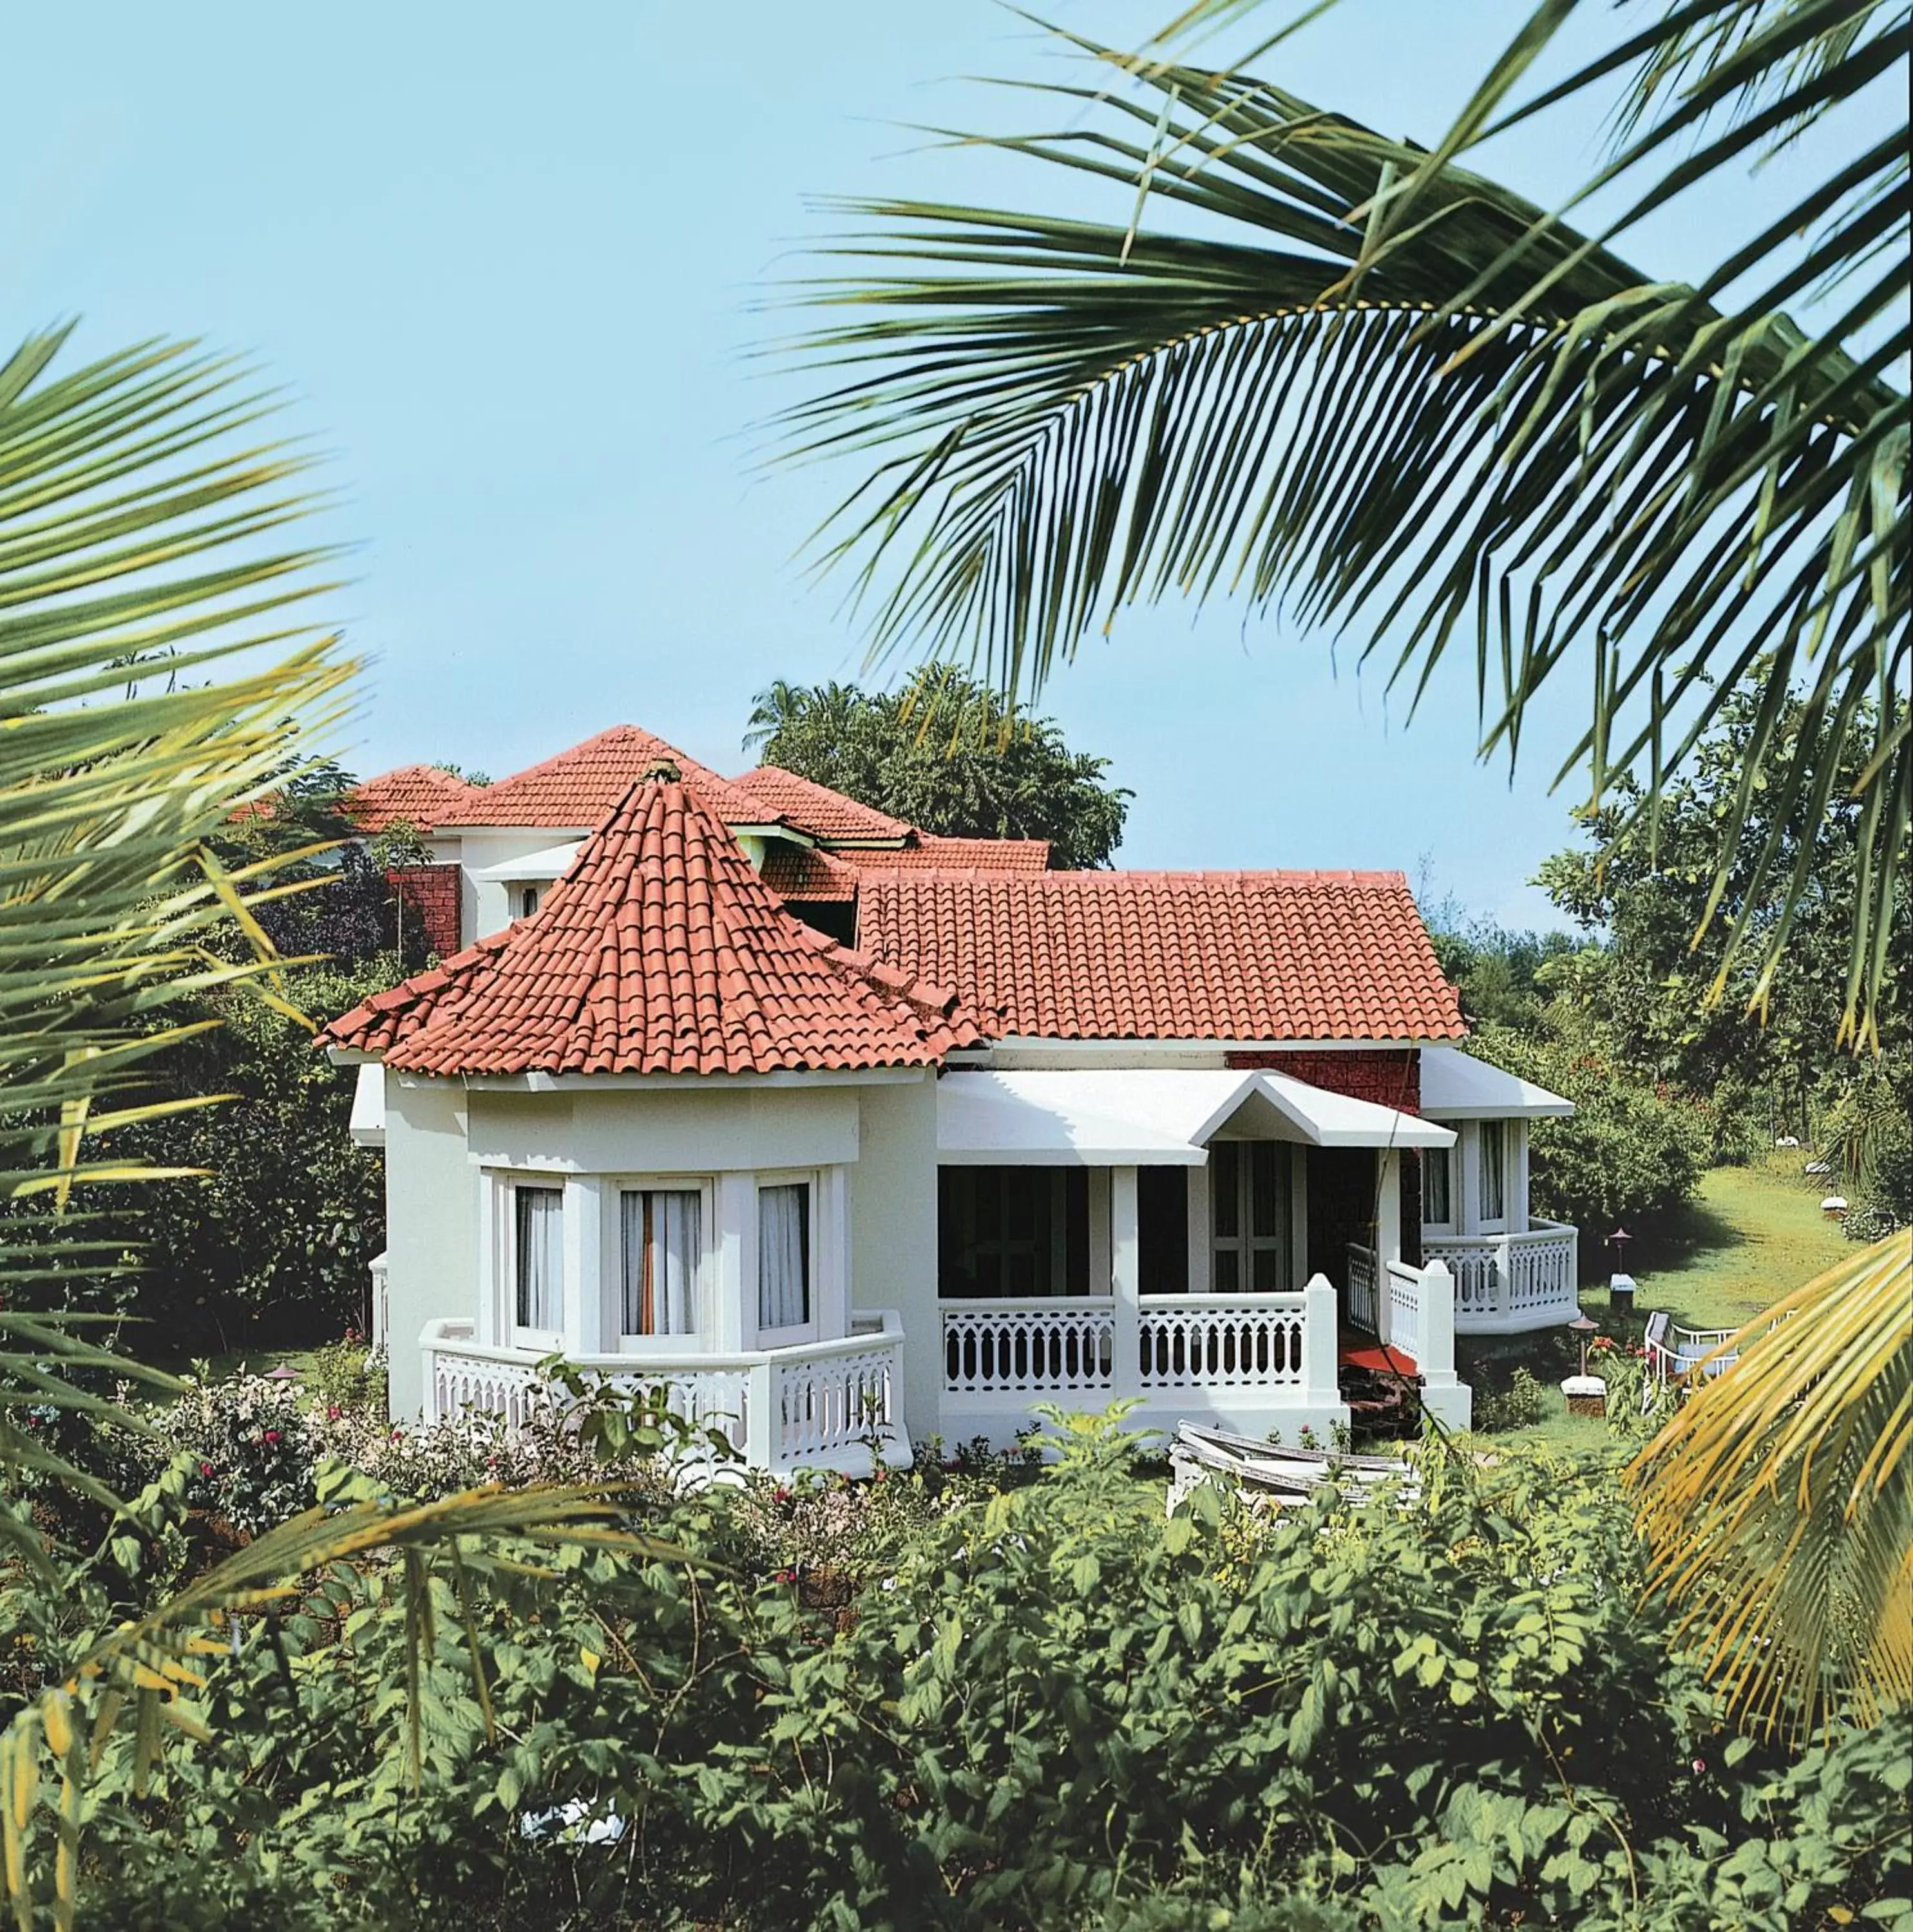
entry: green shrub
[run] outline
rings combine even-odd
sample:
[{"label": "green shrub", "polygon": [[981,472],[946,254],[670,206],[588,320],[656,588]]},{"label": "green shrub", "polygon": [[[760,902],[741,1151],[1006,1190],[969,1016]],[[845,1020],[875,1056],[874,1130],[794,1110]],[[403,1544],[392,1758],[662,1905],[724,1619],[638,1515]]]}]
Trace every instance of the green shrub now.
[{"label": "green shrub", "polygon": [[[207,1926],[239,1922],[245,1900],[272,1924],[273,1886],[325,1901],[329,1926],[401,1932],[710,1925],[744,1932],[803,1927],[1035,1932],[1569,1924],[1593,1932],[1907,1921],[1904,1814],[1913,1726],[1905,1717],[1797,1756],[1734,1736],[1642,1584],[1630,1508],[1606,1468],[1507,1446],[1488,1466],[1425,1451],[1414,1502],[1393,1495],[1261,1513],[1201,1485],[1172,1518],[1132,1475],[1134,1443],[1110,1422],[1074,1421],[1056,1437],[1059,1461],[999,1493],[976,1489],[898,1528],[847,1601],[822,1606],[750,1561],[736,1491],[653,1487],[644,1510],[697,1563],[532,1551],[508,1606],[480,1612],[491,1722],[474,1693],[461,1621],[444,1600],[423,1674],[422,1784],[409,1789],[404,1601],[382,1566],[336,1572],[266,1622],[243,1618],[238,1657],[208,1659],[213,1742],[179,1747],[149,1798],[131,1797],[132,1740],[110,1744],[86,1855],[119,1897],[163,1898],[167,1874],[203,1864]],[[554,1816],[597,1820],[606,1838],[539,1823]],[[329,1498],[370,1478],[322,1477]]]},{"label": "green shrub", "polygon": [[1514,1366],[1505,1389],[1479,1391],[1474,1405],[1474,1426],[1478,1431],[1491,1432],[1528,1428],[1541,1421],[1547,1412],[1547,1390],[1525,1364]]},{"label": "green shrub", "polygon": [[1547,1039],[1488,1028],[1469,1044],[1496,1064],[1536,1082],[1576,1103],[1573,1117],[1535,1120],[1530,1128],[1530,1198],[1533,1212],[1594,1232],[1677,1208],[1692,1196],[1713,1155],[1714,1135],[1710,1109],[1674,1090],[1650,1084],[1631,1075],[1595,1042]]}]

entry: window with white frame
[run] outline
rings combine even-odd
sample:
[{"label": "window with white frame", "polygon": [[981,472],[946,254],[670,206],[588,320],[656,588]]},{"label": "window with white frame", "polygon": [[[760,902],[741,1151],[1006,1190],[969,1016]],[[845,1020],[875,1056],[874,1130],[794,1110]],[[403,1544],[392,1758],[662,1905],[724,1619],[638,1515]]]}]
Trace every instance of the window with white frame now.
[{"label": "window with white frame", "polygon": [[545,888],[539,884],[527,884],[512,889],[512,916],[516,918],[530,918],[536,913],[542,900]]},{"label": "window with white frame", "polygon": [[620,1191],[620,1334],[628,1339],[695,1335],[701,1326],[699,1294],[705,1219],[704,1194],[698,1187],[623,1187]]},{"label": "window with white frame", "polygon": [[1444,1228],[1453,1226],[1452,1179],[1451,1166],[1451,1149],[1427,1148],[1422,1152],[1422,1219],[1425,1225]]},{"label": "window with white frame", "polygon": [[758,1187],[758,1327],[761,1333],[773,1333],[779,1340],[795,1340],[814,1336],[816,1325],[813,1294],[812,1186],[808,1179],[771,1182]]},{"label": "window with white frame", "polygon": [[1497,1227],[1505,1222],[1506,1210],[1506,1124],[1500,1121],[1482,1122],[1479,1130],[1479,1218],[1484,1227]]},{"label": "window with white frame", "polygon": [[1209,1156],[1212,1291],[1218,1294],[1278,1292],[1290,1286],[1290,1258],[1288,1148],[1285,1144],[1266,1141],[1217,1141],[1211,1144]]},{"label": "window with white frame", "polygon": [[518,1184],[512,1188],[513,1324],[515,1330],[527,1336],[543,1340],[554,1338],[563,1328],[563,1189],[551,1185]]}]

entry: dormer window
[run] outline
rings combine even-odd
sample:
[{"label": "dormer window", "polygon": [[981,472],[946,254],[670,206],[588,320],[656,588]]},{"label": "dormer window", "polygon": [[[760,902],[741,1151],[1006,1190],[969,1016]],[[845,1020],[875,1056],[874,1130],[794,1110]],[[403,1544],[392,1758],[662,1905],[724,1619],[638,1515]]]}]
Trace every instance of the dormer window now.
[{"label": "dormer window", "polygon": [[529,884],[518,888],[513,896],[516,903],[514,908],[514,916],[528,919],[536,913],[544,889],[540,884]]}]

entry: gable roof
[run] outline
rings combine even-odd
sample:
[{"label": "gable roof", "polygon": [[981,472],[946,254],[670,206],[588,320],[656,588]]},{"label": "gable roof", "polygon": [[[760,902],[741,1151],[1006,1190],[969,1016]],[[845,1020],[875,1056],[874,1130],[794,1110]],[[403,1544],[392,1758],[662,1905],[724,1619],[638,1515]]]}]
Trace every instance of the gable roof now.
[{"label": "gable roof", "polygon": [[382,773],[357,785],[347,797],[347,810],[354,823],[367,832],[377,832],[401,820],[423,832],[434,829],[446,812],[455,809],[485,790],[430,764],[413,764]]},{"label": "gable roof", "polygon": [[859,890],[858,944],[899,970],[955,987],[962,1001],[995,1034],[1078,1040],[1440,1040],[1466,1034],[1456,991],[1443,977],[1403,874],[1398,872],[949,872],[872,868],[863,871]]},{"label": "gable roof", "polygon": [[440,823],[449,826],[489,826],[585,829],[601,824],[650,766],[662,761],[676,765],[685,784],[726,824],[751,825],[776,822],[776,814],[761,802],[641,727],[616,725],[488,788],[472,789],[469,797],[443,815]]},{"label": "gable roof", "polygon": [[734,788],[761,802],[768,817],[781,817],[785,822],[827,842],[839,840],[884,840],[896,844],[911,837],[913,829],[909,824],[800,775],[773,766],[761,766],[731,782]]},{"label": "gable roof", "polygon": [[731,1073],[934,1065],[953,1047],[981,1044],[982,1034],[949,992],[833,944],[787,914],[700,795],[683,784],[656,778],[630,787],[534,914],[336,1019],[320,1034],[322,1044],[381,1054],[387,1067],[427,1074]]}]

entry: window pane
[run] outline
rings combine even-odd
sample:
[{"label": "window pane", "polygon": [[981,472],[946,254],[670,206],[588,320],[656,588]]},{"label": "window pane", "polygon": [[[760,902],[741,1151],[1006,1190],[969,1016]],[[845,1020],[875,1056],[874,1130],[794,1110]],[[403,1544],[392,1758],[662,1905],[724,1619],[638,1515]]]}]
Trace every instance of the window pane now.
[{"label": "window pane", "polygon": [[1484,1124],[1480,1130],[1480,1214],[1484,1221],[1497,1221],[1505,1217],[1504,1174],[1505,1129],[1500,1122]]},{"label": "window pane", "polygon": [[1230,1294],[1240,1292],[1239,1255],[1235,1249],[1218,1249],[1214,1252],[1212,1264],[1212,1292],[1221,1294]]},{"label": "window pane", "polygon": [[1254,1250],[1252,1258],[1253,1290],[1257,1293],[1279,1292],[1285,1286],[1283,1278],[1284,1258],[1278,1249],[1271,1246],[1260,1246]]},{"label": "window pane", "polygon": [[1278,1176],[1278,1146],[1272,1142],[1249,1143],[1251,1190],[1251,1232],[1254,1238],[1274,1238],[1281,1234],[1284,1220],[1280,1180],[1286,1176]]},{"label": "window pane", "polygon": [[1449,1190],[1449,1150],[1431,1148],[1423,1152],[1424,1220],[1431,1223],[1448,1225],[1452,1220]]},{"label": "window pane", "polygon": [[520,1186],[515,1189],[515,1319],[518,1327],[547,1332],[556,1330],[561,1324],[562,1242],[562,1190],[546,1187]]},{"label": "window pane", "polygon": [[807,1183],[761,1187],[759,1190],[759,1326],[770,1329],[807,1324],[811,1318],[809,1257],[810,1190]]},{"label": "window pane", "polygon": [[701,1240],[701,1200],[695,1190],[625,1190],[620,1197],[623,1281],[621,1333],[633,1336],[691,1334],[697,1330],[695,1288]]},{"label": "window pane", "polygon": [[1212,1144],[1210,1154],[1212,1235],[1218,1239],[1233,1239],[1239,1234],[1239,1188],[1241,1142],[1222,1142]]}]

